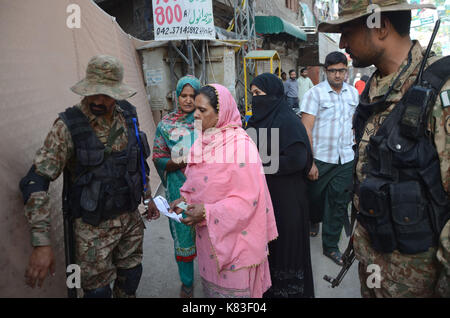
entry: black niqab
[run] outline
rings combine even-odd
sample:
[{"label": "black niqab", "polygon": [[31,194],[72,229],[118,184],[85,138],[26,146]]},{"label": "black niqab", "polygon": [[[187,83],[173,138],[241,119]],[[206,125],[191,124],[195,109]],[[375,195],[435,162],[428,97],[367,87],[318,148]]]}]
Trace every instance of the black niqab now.
[{"label": "black niqab", "polygon": [[259,128],[268,128],[268,138],[267,143],[269,155],[270,153],[271,137],[270,128],[279,128],[279,134],[280,138],[279,143],[280,154],[290,146],[298,142],[303,143],[308,151],[308,163],[305,168],[307,174],[312,164],[312,155],[308,136],[305,128],[300,119],[288,105],[284,93],[284,87],[282,81],[276,76],[270,73],[264,73],[259,75],[251,82],[250,87],[254,85],[267,94],[253,97],[252,116],[248,121],[247,128],[255,128],[257,133],[259,146]]}]

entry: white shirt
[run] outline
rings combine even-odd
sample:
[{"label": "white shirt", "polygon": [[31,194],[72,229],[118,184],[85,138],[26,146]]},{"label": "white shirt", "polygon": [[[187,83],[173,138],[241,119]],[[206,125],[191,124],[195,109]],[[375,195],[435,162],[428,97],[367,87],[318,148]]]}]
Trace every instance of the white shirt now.
[{"label": "white shirt", "polygon": [[298,94],[299,102],[301,102],[304,95],[308,90],[314,86],[312,82],[309,77],[304,78],[301,74],[297,80],[298,84]]},{"label": "white shirt", "polygon": [[335,92],[326,80],[315,86],[305,93],[300,107],[300,111],[315,116],[315,120],[312,132],[312,137],[314,158],[327,163],[337,164],[338,163],[344,164],[354,159],[354,153],[352,149],[354,142],[354,135],[352,129],[352,118],[357,105],[359,101],[359,95],[357,90],[353,87],[344,82],[340,93]]}]

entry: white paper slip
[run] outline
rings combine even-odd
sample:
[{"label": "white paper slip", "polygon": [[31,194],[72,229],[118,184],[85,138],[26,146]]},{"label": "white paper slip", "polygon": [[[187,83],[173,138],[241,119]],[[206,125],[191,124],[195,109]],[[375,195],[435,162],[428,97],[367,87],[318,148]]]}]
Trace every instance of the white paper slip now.
[{"label": "white paper slip", "polygon": [[173,212],[169,212],[170,208],[170,206],[165,198],[161,196],[158,196],[153,199],[153,200],[155,204],[159,211],[169,218],[173,219],[179,223],[181,223],[180,219],[182,219],[182,215],[181,214],[177,214]]}]

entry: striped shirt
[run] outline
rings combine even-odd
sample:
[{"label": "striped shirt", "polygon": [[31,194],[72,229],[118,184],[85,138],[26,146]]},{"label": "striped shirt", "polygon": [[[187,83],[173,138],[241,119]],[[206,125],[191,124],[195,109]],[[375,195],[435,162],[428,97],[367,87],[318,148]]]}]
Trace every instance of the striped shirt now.
[{"label": "striped shirt", "polygon": [[327,80],[315,86],[305,93],[300,107],[300,111],[315,116],[315,120],[312,132],[312,137],[314,158],[327,163],[337,164],[338,163],[344,164],[354,159],[354,153],[352,149],[354,142],[354,136],[352,128],[352,118],[359,100],[358,90],[344,82],[341,92],[339,94],[331,88]]}]

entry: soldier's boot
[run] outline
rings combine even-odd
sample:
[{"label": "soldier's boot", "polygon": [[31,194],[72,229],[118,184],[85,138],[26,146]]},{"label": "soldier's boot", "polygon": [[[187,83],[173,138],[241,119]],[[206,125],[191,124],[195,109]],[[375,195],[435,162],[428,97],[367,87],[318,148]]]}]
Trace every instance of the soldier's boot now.
[{"label": "soldier's boot", "polygon": [[115,282],[113,292],[114,298],[136,298],[136,291],[138,287],[142,273],[142,264],[130,269],[117,269],[117,278]]},{"label": "soldier's boot", "polygon": [[84,294],[84,298],[110,298],[112,297],[112,293],[111,289],[109,285],[95,289],[89,290],[83,290]]}]

